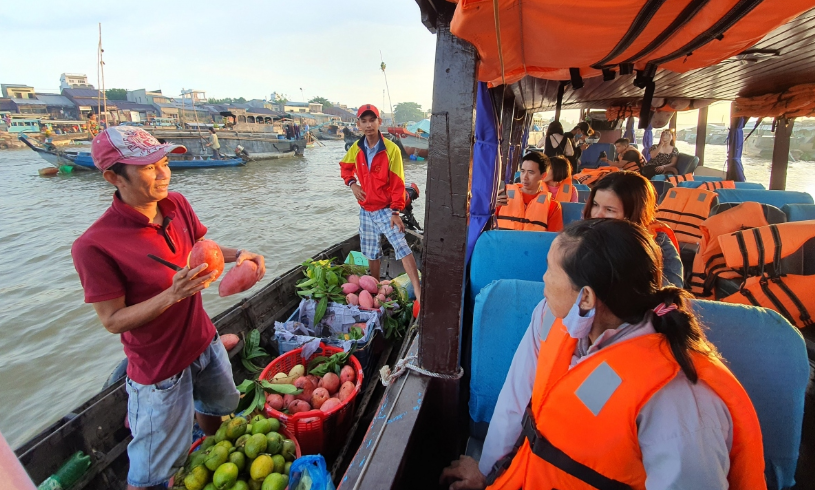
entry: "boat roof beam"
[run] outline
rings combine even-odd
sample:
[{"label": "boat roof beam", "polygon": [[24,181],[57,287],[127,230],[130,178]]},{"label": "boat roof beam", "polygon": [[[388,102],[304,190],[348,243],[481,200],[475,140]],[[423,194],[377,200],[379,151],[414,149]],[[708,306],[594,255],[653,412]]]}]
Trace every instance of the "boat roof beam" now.
[{"label": "boat roof beam", "polygon": [[782,117],[777,119],[775,133],[772,157],[770,180],[770,190],[785,190],[786,186],[787,174],[790,150],[790,145],[794,122],[794,118],[787,119]]}]

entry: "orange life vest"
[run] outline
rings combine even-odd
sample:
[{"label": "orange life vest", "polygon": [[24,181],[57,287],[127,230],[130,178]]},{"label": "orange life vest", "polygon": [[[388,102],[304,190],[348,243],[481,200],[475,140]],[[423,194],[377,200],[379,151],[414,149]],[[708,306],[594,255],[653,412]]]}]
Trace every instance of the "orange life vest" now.
[{"label": "orange life vest", "polygon": [[[645,489],[646,473],[637,436],[636,418],[653,394],[670,382],[681,371],[663,334],[650,334],[613,344],[570,368],[571,361],[577,341],[569,336],[563,324],[549,313],[545,316],[534,387],[517,452],[504,472],[500,473],[507,463],[496,465],[497,478],[487,490],[550,489]],[[748,395],[735,377],[721,362],[693,352],[691,357],[699,377],[725,402],[733,422],[733,437],[730,456],[729,488],[735,490],[765,489],[763,449],[759,422]]]},{"label": "orange life vest", "polygon": [[594,169],[584,169],[573,177],[576,182],[590,186],[592,185],[610,172],[621,170],[619,168],[612,166],[607,166]]},{"label": "orange life vest", "polygon": [[671,176],[666,179],[666,181],[670,182],[676,187],[679,182],[694,181],[694,178],[692,173],[689,174],[672,176]]},{"label": "orange life vest", "polygon": [[543,191],[526,206],[524,202],[520,184],[507,184],[506,189],[508,204],[501,207],[496,216],[498,229],[509,230],[536,231],[548,231],[548,217],[552,195],[547,191]]},{"label": "orange life vest", "polygon": [[664,222],[673,229],[679,242],[699,243],[701,239],[699,228],[702,222],[708,218],[711,208],[717,202],[717,195],[713,192],[702,189],[680,188],[669,189],[656,214],[657,219]]},{"label": "orange life vest", "polygon": [[707,181],[702,183],[698,188],[714,191],[718,189],[735,189],[735,182],[730,180],[726,181]]},{"label": "orange life vest", "polygon": [[[739,291],[723,299],[722,302],[760,306],[775,310],[796,326],[801,328],[815,324],[812,315],[815,311],[815,275],[779,274],[780,260],[797,251],[809,240],[815,237],[815,221],[801,221],[764,226],[720,236],[719,241],[727,266],[741,271],[742,276],[746,278]],[[767,264],[774,264],[770,270],[764,270]]]},{"label": "orange life vest", "polygon": [[666,234],[679,252],[680,248],[677,239],[673,230],[667,225],[658,221],[655,221],[649,225],[648,228],[653,238],[656,238],[657,233],[661,232]]},{"label": "orange life vest", "polygon": [[761,204],[754,202],[744,202],[721,213],[710,217],[700,225],[700,232],[702,236],[699,249],[694,258],[690,284],[692,293],[698,297],[709,298],[713,296],[716,278],[720,277],[726,279],[738,279],[742,277],[740,273],[727,267],[718,238],[722,235],[729,234],[742,229],[765,226],[769,224],[766,219]]},{"label": "orange life vest", "polygon": [[631,162],[627,161],[626,160],[625,165],[622,166],[621,170],[628,171],[634,171],[638,172],[640,169],[640,164],[637,162]]},{"label": "orange life vest", "polygon": [[[577,192],[573,184],[571,174],[567,178],[562,181],[558,187],[558,192],[554,196],[554,200],[560,202],[571,202],[572,195]],[[546,185],[545,183],[542,183],[542,187]]]}]

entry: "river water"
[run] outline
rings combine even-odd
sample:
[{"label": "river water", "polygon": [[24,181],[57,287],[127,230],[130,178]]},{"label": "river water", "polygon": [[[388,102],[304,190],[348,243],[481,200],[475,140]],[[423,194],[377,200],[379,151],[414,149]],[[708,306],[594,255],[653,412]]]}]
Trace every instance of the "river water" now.
[{"label": "river water", "polygon": [[[117,336],[108,333],[98,321],[91,306],[84,304],[81,286],[70,257],[70,245],[110,204],[113,189],[95,171],[43,178],[36,171],[48,165],[30,150],[0,151],[0,208],[3,212],[0,233],[0,431],[15,447],[98,392],[109,374],[124,355]],[[356,233],[358,225],[358,207],[339,177],[338,162],[344,154],[343,142],[326,142],[326,146],[307,150],[303,158],[254,163],[238,168],[177,171],[172,176],[171,189],[185,194],[209,232],[206,236],[222,244],[260,252],[266,257],[267,270],[264,284],[321,250]],[[815,193],[815,162],[798,162],[790,164],[787,189]],[[769,185],[769,160],[744,157],[747,180]],[[204,291],[204,307],[212,316],[241,300],[241,295],[220,299],[215,288]],[[422,193],[425,189],[426,163],[406,161],[406,181],[419,183]],[[705,152],[708,166],[721,169],[726,157],[726,146],[708,145]],[[417,219],[424,221],[423,198],[415,206]],[[692,145],[679,141],[679,151],[693,153]]]},{"label": "river water", "polygon": [[[83,292],[69,253],[72,243],[111,203],[113,188],[95,172],[84,172],[47,178],[38,176],[37,169],[49,166],[33,152],[26,149],[0,151],[0,208],[3,214],[0,229],[0,422],[0,430],[14,448],[97,393],[114,367],[124,356],[118,336],[108,333],[100,324],[91,306],[83,303]],[[326,146],[307,149],[305,157],[254,163],[235,168],[175,171],[172,176],[171,190],[184,193],[209,231],[207,236],[219,243],[263,253],[268,269],[262,285],[323,249],[355,234],[358,227],[358,206],[339,176],[338,162],[344,154],[343,142],[326,142]],[[256,287],[242,295],[220,298],[215,287],[204,291],[204,307],[212,317],[260,288]],[[425,189],[426,162],[405,161],[406,181],[419,183],[422,193]],[[423,196],[413,209],[420,222],[424,221]]]}]

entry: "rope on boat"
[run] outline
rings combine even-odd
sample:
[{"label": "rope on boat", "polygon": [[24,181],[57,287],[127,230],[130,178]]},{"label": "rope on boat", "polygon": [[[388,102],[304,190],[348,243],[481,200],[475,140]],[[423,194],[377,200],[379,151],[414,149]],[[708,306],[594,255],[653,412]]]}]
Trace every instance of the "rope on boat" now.
[{"label": "rope on boat", "polygon": [[387,387],[408,370],[427,376],[441,379],[454,380],[460,379],[464,373],[463,368],[459,365],[455,374],[445,374],[432,372],[424,369],[411,362],[418,359],[418,355],[412,355],[399,360],[396,364],[393,373],[388,365],[383,366],[380,371],[380,379],[383,385]]}]

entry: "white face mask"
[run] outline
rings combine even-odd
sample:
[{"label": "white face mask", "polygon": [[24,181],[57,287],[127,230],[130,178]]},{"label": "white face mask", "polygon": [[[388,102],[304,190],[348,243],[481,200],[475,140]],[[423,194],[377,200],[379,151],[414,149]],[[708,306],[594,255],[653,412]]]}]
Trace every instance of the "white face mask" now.
[{"label": "white face mask", "polygon": [[590,333],[593,322],[595,311],[594,307],[584,315],[581,315],[579,305],[582,299],[584,288],[581,288],[575,303],[572,307],[567,315],[562,321],[563,325],[565,326],[570,337],[577,339],[585,338]]}]

